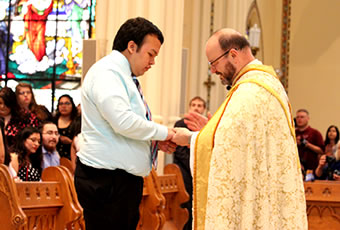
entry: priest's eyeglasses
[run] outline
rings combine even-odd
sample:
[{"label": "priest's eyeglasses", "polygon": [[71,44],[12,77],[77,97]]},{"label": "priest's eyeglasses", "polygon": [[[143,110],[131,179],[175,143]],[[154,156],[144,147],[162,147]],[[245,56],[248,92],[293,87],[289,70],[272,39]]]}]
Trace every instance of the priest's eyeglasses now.
[{"label": "priest's eyeglasses", "polygon": [[224,56],[228,54],[232,48],[228,50],[221,55],[215,59],[213,61],[209,62],[209,66],[211,66],[220,59]]}]

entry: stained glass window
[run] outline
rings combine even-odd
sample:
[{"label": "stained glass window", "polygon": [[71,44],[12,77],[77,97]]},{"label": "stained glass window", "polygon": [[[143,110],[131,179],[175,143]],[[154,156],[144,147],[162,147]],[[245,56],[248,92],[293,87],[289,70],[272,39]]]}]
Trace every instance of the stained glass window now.
[{"label": "stained glass window", "polygon": [[94,38],[95,30],[95,10],[96,0],[0,0],[0,63],[1,85],[3,86],[14,80],[16,82],[23,81],[31,83],[34,89],[44,89],[51,90],[51,99],[52,103],[58,89],[76,89],[80,84],[82,65],[82,39]]}]

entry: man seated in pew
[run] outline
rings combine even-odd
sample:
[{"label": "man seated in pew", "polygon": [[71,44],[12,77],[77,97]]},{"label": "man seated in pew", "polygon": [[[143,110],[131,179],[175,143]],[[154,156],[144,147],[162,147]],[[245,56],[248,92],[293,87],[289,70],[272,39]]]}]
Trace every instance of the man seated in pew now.
[{"label": "man seated in pew", "polygon": [[59,141],[60,134],[59,134],[57,126],[52,122],[44,122],[41,128],[42,138],[42,154],[43,156],[41,168],[44,169],[51,166],[59,166],[60,164],[60,156],[56,148],[57,145]]},{"label": "man seated in pew", "polygon": [[335,157],[331,156],[328,156],[325,154],[320,157],[319,164],[315,171],[315,174],[317,179],[326,180],[333,180],[340,181],[340,145],[338,145],[338,147],[335,153]]},{"label": "man seated in pew", "polygon": [[40,181],[42,169],[41,167],[42,159],[42,154],[40,145],[41,141],[41,134],[37,128],[33,127],[26,127],[20,132],[16,141],[15,148],[15,152],[11,154],[10,171],[12,175],[15,179],[17,178],[23,181]]}]

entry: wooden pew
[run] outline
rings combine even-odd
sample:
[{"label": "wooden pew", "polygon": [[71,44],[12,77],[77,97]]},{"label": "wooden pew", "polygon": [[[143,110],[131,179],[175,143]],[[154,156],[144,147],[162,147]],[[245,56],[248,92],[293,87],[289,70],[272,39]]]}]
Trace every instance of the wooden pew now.
[{"label": "wooden pew", "polygon": [[189,215],[187,209],[181,208],[181,204],[186,202],[189,200],[189,196],[186,191],[180,170],[177,165],[173,164],[165,166],[164,175],[157,175],[153,168],[149,176],[144,178],[143,198],[140,207],[140,218],[137,229],[145,229],[178,230],[183,228],[188,219]]},{"label": "wooden pew", "polygon": [[[76,191],[74,185],[74,178],[72,173],[68,168],[63,166],[59,166],[58,168],[60,168],[64,173],[66,177],[67,181],[68,189],[69,189],[72,202],[76,209],[80,211],[80,216],[77,217],[77,218],[70,222],[66,224],[67,229],[78,230],[85,230],[85,223],[83,215],[83,210],[78,200]],[[57,179],[50,175],[45,178],[43,177],[41,178],[45,181],[50,181],[56,179]],[[42,175],[46,175],[46,173]]]},{"label": "wooden pew", "polygon": [[17,229],[34,230],[32,229],[40,230],[51,229],[55,230],[74,229],[86,229],[80,224],[82,219],[82,209],[77,201],[76,194],[69,188],[73,185],[63,167],[50,167],[44,170],[42,174],[42,182],[14,182],[9,173],[8,168],[4,165],[0,165],[0,217],[1,229],[11,230]]},{"label": "wooden pew", "polygon": [[140,218],[137,227],[138,230],[145,230],[149,229],[156,230],[161,229],[165,222],[165,216],[163,211],[165,207],[165,197],[161,194],[160,189],[159,183],[157,183],[158,177],[156,172],[153,168],[148,177],[144,177],[143,195],[141,203],[139,207],[140,213]]},{"label": "wooden pew", "polygon": [[65,157],[61,157],[60,160],[60,165],[65,167],[70,171],[73,176],[74,174],[74,170],[72,166],[72,163],[69,159]]},{"label": "wooden pew", "polygon": [[179,167],[175,164],[170,164],[165,166],[164,171],[164,175],[158,176],[158,182],[159,182],[162,195],[166,198],[166,205],[164,211],[165,216],[166,220],[161,230],[182,230],[187,221],[189,216],[188,210],[185,208],[181,208],[181,204],[186,202],[189,200],[189,196],[185,188],[182,175]]},{"label": "wooden pew", "polygon": [[312,182],[305,182],[304,184],[306,200],[307,205],[308,227],[309,230],[317,230],[321,229],[334,230],[340,230],[340,182],[332,181],[323,181],[319,180]]},{"label": "wooden pew", "polygon": [[[66,229],[85,230],[85,226],[81,207],[78,201],[73,182],[73,177],[68,169],[62,166],[46,168],[42,174],[42,182],[16,182],[12,179],[6,166],[0,164],[0,221],[1,225],[0,229],[12,230],[13,229],[38,230],[51,229],[62,230]],[[188,211],[179,206],[189,199],[189,195],[186,193],[180,169],[175,165],[167,165],[164,170],[165,174],[158,177],[153,169],[148,177],[144,177],[144,185],[142,202],[140,206],[140,220],[136,229],[160,229],[165,230],[178,229],[182,229],[188,218]]]}]

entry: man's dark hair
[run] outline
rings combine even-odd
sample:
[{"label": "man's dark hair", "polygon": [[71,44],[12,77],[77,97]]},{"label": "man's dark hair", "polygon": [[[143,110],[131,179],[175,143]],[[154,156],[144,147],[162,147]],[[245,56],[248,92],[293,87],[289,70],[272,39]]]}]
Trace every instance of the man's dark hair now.
[{"label": "man's dark hair", "polygon": [[121,52],[127,49],[128,43],[130,41],[134,41],[138,47],[137,52],[142,45],[143,45],[144,39],[146,35],[152,35],[157,36],[157,37],[161,44],[163,44],[164,40],[164,38],[162,32],[151,22],[146,19],[141,17],[136,17],[138,18],[133,18],[128,20],[121,26],[116,35],[113,44],[113,48],[111,49]]},{"label": "man's dark hair", "polygon": [[51,124],[56,125],[57,127],[56,123],[55,123],[51,121],[47,120],[42,122],[41,123],[38,128],[41,134],[43,133],[43,128],[46,126],[44,125]]},{"label": "man's dark hair", "polygon": [[202,98],[200,96],[196,96],[190,100],[189,105],[190,106],[192,102],[193,101],[198,100],[204,103],[203,104],[204,108],[206,108],[206,101]]},{"label": "man's dark hair", "polygon": [[[221,49],[226,51],[227,50],[233,48],[241,50],[242,49],[245,47],[250,47],[250,45],[248,41],[244,36],[236,34],[229,35],[221,34],[218,39]],[[214,33],[218,33],[218,30],[217,32]]]}]

